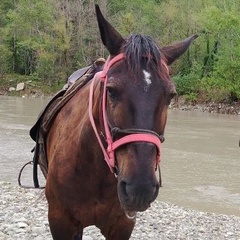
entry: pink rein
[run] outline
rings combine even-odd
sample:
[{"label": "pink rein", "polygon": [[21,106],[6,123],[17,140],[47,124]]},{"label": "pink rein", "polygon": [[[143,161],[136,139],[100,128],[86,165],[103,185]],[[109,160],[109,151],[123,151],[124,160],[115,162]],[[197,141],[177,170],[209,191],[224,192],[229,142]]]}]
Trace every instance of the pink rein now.
[{"label": "pink rein", "polygon": [[[129,134],[115,141],[113,141],[111,133],[107,122],[106,109],[107,89],[106,89],[108,77],[107,78],[107,73],[110,67],[111,67],[116,63],[124,58],[124,54],[121,53],[112,59],[108,58],[104,66],[103,70],[95,74],[95,75],[90,86],[89,101],[89,115],[90,121],[98,141],[103,153],[105,160],[109,167],[112,173],[114,172],[115,162],[115,150],[119,147],[126,144],[134,142],[147,142],[153,144],[157,147],[156,166],[160,163],[160,149],[161,143],[160,139],[156,135],[149,133],[135,133]],[[96,80],[98,81],[102,81],[104,85],[103,92],[102,113],[103,117],[103,121],[107,146],[106,150],[102,142],[95,123],[92,110],[93,108],[94,84]]]}]

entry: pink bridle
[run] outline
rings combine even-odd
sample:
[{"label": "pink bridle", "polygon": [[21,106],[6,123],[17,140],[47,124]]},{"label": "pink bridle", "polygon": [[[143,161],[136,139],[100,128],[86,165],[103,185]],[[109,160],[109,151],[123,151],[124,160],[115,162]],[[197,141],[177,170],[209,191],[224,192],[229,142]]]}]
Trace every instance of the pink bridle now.
[{"label": "pink bridle", "polygon": [[[112,137],[108,123],[106,113],[106,103],[107,95],[106,97],[107,90],[106,85],[107,87],[107,82],[108,78],[107,75],[109,68],[113,66],[116,63],[124,59],[124,54],[121,53],[113,58],[112,59],[108,58],[104,66],[103,70],[95,74],[90,87],[89,100],[89,115],[90,121],[98,141],[103,153],[105,160],[109,167],[112,173],[114,172],[115,164],[115,150],[119,147],[126,144],[134,142],[147,142],[155,145],[157,149],[156,166],[160,163],[160,151],[161,141],[159,136],[155,133],[151,131],[146,130],[138,131],[136,128],[136,133],[129,133],[128,135],[124,136],[117,140],[113,141]],[[107,145],[107,149],[106,150],[102,142],[95,123],[92,110],[93,106],[94,84],[96,80],[102,81],[104,85],[103,90],[103,94],[102,111],[104,128]]]}]

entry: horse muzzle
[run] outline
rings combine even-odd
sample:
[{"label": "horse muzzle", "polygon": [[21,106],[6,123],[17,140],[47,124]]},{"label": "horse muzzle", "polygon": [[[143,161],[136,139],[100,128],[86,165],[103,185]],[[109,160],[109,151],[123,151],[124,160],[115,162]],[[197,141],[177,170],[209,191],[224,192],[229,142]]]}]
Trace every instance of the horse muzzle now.
[{"label": "horse muzzle", "polygon": [[150,205],[156,198],[158,194],[159,188],[159,184],[157,181],[152,183],[143,183],[139,184],[131,183],[127,181],[123,180],[121,180],[118,184],[118,194],[120,202],[125,211],[134,212],[147,210],[150,206]]}]

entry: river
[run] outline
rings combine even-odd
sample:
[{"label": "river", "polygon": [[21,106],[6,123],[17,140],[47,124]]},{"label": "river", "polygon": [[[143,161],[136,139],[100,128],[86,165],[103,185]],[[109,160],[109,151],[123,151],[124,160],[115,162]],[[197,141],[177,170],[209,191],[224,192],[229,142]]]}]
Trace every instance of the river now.
[{"label": "river", "polygon": [[[186,208],[202,211],[240,216],[240,149],[238,146],[238,142],[240,135],[240,116],[217,114],[210,114],[206,113],[189,111],[169,110],[168,121],[165,133],[166,140],[162,146],[162,160],[161,165],[163,181],[163,186],[160,190],[158,198],[159,200],[173,203]],[[0,96],[0,181],[6,181],[16,185],[19,171],[24,164],[32,159],[32,153],[29,151],[33,148],[34,144],[28,134],[30,128],[34,123],[40,111],[47,104],[47,99],[36,99]],[[31,179],[32,170],[30,165],[24,173],[23,183],[32,184]]]}]

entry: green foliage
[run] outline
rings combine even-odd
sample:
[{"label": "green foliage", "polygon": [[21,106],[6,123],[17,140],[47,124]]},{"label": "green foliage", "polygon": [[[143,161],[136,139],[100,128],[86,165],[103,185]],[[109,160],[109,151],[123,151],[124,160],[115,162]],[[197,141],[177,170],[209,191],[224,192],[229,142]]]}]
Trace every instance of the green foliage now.
[{"label": "green foliage", "polygon": [[0,57],[0,76],[8,72],[10,67],[9,61],[11,58],[11,53],[7,47],[3,44],[0,44],[0,54],[1,52]]},{"label": "green foliage", "polygon": [[[219,4],[211,5],[203,9],[198,16],[199,24],[202,30],[208,37],[207,59],[212,61],[206,61],[204,66],[205,70],[208,69],[204,74],[204,83],[201,87],[202,91],[205,91],[210,98],[218,96],[217,98],[235,100],[240,99],[240,37],[239,33],[240,19],[238,12],[240,5],[239,1],[232,1],[228,0],[226,1],[220,1],[224,4]],[[210,96],[212,88],[214,88],[214,94],[212,93],[212,97]],[[211,63],[211,68],[208,67]],[[208,49],[213,48],[212,51]],[[212,42],[212,47],[210,45]]]},{"label": "green foliage", "polygon": [[179,95],[191,95],[192,93],[197,94],[199,85],[200,84],[200,80],[197,78],[199,77],[194,74],[190,74],[186,75],[182,75],[184,76],[178,75],[177,75],[173,78],[177,91]]},{"label": "green foliage", "polygon": [[157,40],[160,38],[161,30],[161,9],[160,5],[155,2],[157,1],[151,0],[134,0],[122,1],[108,0],[109,11],[111,14],[111,19],[114,24],[118,29],[119,32],[124,36],[135,33],[139,33],[143,34],[150,35]]},{"label": "green foliage", "polygon": [[[201,66],[197,61],[193,61],[191,68],[192,69],[190,73],[186,74],[184,72],[180,72],[175,76],[173,78],[176,88],[178,94],[180,95],[184,95],[188,101],[196,101],[198,97],[199,93],[199,88],[201,84],[202,80],[201,81],[200,76],[201,70],[202,72]],[[184,69],[184,67],[181,68]]]},{"label": "green foliage", "polygon": [[13,71],[16,73],[27,75],[37,74],[42,81],[51,84],[54,80],[56,69],[60,69],[57,64],[61,64],[59,59],[64,51],[68,48],[66,35],[64,25],[64,23],[60,15],[57,19],[55,17],[57,13],[51,0],[19,0],[14,9],[10,9],[6,14],[8,21],[4,29],[5,33],[5,46],[12,54],[11,62]]},{"label": "green foliage", "polygon": [[119,32],[124,36],[134,33],[150,35],[161,45],[166,45],[176,41],[184,39],[192,34],[199,33],[200,35],[184,56],[179,59],[172,67],[172,71],[175,75],[174,80],[179,94],[185,95],[188,100],[195,101],[199,98],[206,100],[221,100],[225,99],[236,100],[240,99],[240,36],[239,32],[240,20],[240,0],[234,0],[109,0],[97,0],[93,1],[65,0],[0,0],[0,78],[7,74],[17,74],[42,84],[54,86],[65,79],[77,68],[85,66],[97,58],[107,54],[100,40],[94,9],[94,2],[99,4],[104,14]]},{"label": "green foliage", "polygon": [[209,78],[202,78],[201,80],[201,84],[199,87],[199,91],[201,94],[201,100],[205,102],[211,101],[216,102],[220,102],[224,100],[224,101],[229,99],[229,93],[227,89],[222,85],[221,86],[222,82],[220,78],[207,77]]}]

